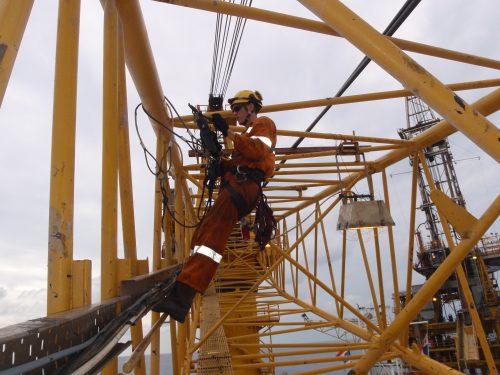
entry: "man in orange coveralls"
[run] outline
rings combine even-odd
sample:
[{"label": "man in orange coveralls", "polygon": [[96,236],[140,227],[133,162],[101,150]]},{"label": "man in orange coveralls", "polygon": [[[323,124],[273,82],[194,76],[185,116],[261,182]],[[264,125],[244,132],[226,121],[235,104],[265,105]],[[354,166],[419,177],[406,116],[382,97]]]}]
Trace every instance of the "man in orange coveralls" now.
[{"label": "man in orange coveralls", "polygon": [[227,241],[237,221],[252,211],[256,204],[261,192],[260,187],[261,182],[271,177],[275,166],[275,156],[273,150],[276,144],[276,128],[274,122],[266,116],[256,117],[262,106],[262,96],[258,91],[242,90],[228,101],[239,124],[245,126],[246,130],[241,134],[237,134],[230,130],[224,119],[218,114],[213,115],[212,120],[215,127],[234,142],[234,148],[230,160],[221,160],[222,179],[218,197],[206,214],[200,225],[194,232],[191,244],[193,251],[174,284],[171,293],[153,307],[153,311],[168,313],[174,319],[183,323],[197,292],[202,293],[206,290],[214,275],[222,258]]}]

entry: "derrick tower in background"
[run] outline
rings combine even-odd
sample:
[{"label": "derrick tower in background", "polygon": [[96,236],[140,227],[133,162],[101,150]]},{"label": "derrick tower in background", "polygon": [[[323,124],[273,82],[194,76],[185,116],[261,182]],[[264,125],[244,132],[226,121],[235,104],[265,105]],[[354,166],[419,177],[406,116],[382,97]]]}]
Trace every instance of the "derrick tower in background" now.
[{"label": "derrick tower in background", "polygon": [[[423,348],[428,345],[428,352],[432,358],[461,370],[467,368],[474,374],[487,374],[483,355],[479,349],[468,305],[457,272],[454,272],[422,310],[416,320],[423,324],[414,324],[413,339]],[[487,333],[494,357],[498,360],[500,353],[498,342],[499,332],[499,290],[495,274],[500,268],[500,236],[496,233],[491,233],[482,238],[463,261],[461,266],[466,277],[482,324]],[[426,181],[424,168],[419,163],[418,170],[418,187],[422,204],[416,209],[424,213],[425,220],[417,226],[415,233],[417,247],[416,262],[413,269],[428,280],[451,252],[446,238],[445,225],[455,245],[460,242],[461,236],[458,230],[450,224],[450,218],[443,225],[442,217],[438,211],[439,201],[432,194],[432,187]],[[461,191],[455,168],[455,163],[448,138],[444,138],[422,150],[428,167],[428,171],[432,176],[436,188],[445,194],[457,205],[465,209],[466,202]],[[441,121],[419,97],[410,96],[405,99],[407,122],[407,127],[398,131],[402,139],[410,140]],[[423,285],[412,285],[412,294],[416,293]],[[410,158],[410,165],[415,162]]]}]

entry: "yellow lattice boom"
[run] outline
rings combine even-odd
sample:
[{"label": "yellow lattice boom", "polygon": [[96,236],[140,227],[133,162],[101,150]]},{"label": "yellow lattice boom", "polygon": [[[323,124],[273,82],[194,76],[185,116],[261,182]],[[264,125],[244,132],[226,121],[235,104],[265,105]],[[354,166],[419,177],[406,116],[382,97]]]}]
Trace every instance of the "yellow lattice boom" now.
[{"label": "yellow lattice boom", "polygon": [[[441,121],[409,140],[386,134],[371,135],[293,130],[278,122],[279,147],[275,150],[277,162],[275,173],[263,189],[278,221],[277,235],[261,252],[252,241],[243,241],[236,226],[212,286],[206,294],[197,296],[185,325],[168,320],[166,331],[143,332],[143,321],[149,326],[166,319],[153,311],[130,328],[132,347],[136,348],[146,336],[150,354],[150,374],[160,374],[161,342],[171,343],[173,374],[279,374],[284,366],[298,374],[319,374],[345,370],[352,374],[365,374],[383,363],[400,363],[427,374],[460,374],[463,363],[443,363],[425,354],[409,341],[410,324],[453,274],[460,285],[481,354],[474,365],[490,374],[498,374],[499,346],[498,305],[488,307],[497,339],[492,341],[475,304],[462,263],[500,214],[500,196],[496,195],[478,219],[439,192],[424,155],[426,148],[455,133],[462,133],[479,150],[498,163],[500,159],[500,130],[487,117],[500,109],[500,78],[445,84],[407,54],[411,52],[498,71],[500,61],[383,35],[338,0],[299,0],[318,20],[302,18],[284,13],[213,0],[164,0],[157,3],[171,10],[175,6],[189,7],[189,12],[218,12],[335,38],[342,38],[398,81],[404,89],[289,102],[265,101],[261,114],[299,113],[315,107],[360,105],[416,95],[442,117]],[[100,302],[91,305],[92,259],[76,260],[73,251],[74,192],[80,0],[59,1],[55,73],[49,215],[47,318],[31,328],[40,331],[49,342],[48,324],[91,320],[103,326],[128,305],[122,292],[123,282],[142,282],[165,269],[182,263],[189,255],[192,224],[198,220],[197,206],[206,204],[203,198],[204,157],[184,150],[169,130],[196,129],[192,115],[174,116],[165,105],[163,86],[174,87],[177,82],[160,82],[157,67],[138,0],[101,0],[104,17],[102,156],[100,283]],[[138,96],[150,116],[156,139],[156,155],[166,173],[155,180],[153,245],[147,259],[139,259],[136,244],[126,85],[126,68],[132,79]],[[416,222],[418,168],[422,169],[439,213],[450,253],[418,292],[412,290],[412,279]],[[393,202],[386,169],[409,158],[413,167],[408,191],[397,191],[408,204],[408,225],[335,230],[340,208],[364,194],[383,202],[390,212]],[[34,0],[0,0],[0,105],[5,93]],[[28,355],[14,341],[29,334],[20,327],[0,329],[4,344],[0,369],[34,361],[31,347]],[[365,284],[366,304],[374,308],[369,316],[350,297],[349,291],[353,283]],[[459,97],[458,91],[487,88],[489,92],[470,104]],[[92,334],[81,334],[77,340],[50,347],[55,353],[89,339]],[[102,374],[120,373],[116,356],[110,355]],[[175,219],[162,213],[162,188],[166,191]],[[137,374],[146,374],[142,352],[131,366]],[[302,137],[315,145],[310,147],[282,147]],[[234,123],[234,115],[225,109],[220,113]],[[451,237],[454,230],[461,233],[458,243]],[[359,259],[359,268],[350,265],[353,256]],[[398,266],[398,259],[409,259],[404,267]],[[37,354],[37,359],[51,354],[46,350]],[[490,284],[490,301],[499,301],[493,294]],[[482,262],[482,277],[489,281]],[[189,72],[178,73],[189,80]],[[366,122],[374,122],[367,111]],[[235,132],[244,129],[232,124]],[[122,245],[118,240],[121,224]],[[17,352],[15,364],[11,353]],[[397,244],[395,237],[405,240]]]}]

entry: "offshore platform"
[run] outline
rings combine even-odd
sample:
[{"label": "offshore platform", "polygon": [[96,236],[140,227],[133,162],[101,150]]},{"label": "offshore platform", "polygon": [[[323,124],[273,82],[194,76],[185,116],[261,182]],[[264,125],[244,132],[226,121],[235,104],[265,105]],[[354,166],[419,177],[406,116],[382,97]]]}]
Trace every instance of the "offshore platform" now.
[{"label": "offshore platform", "polygon": [[[500,237],[498,233],[490,233],[481,238],[463,261],[459,269],[445,282],[421,311],[411,326],[414,332],[413,338],[433,358],[458,369],[479,370],[483,373],[488,373],[472,321],[478,318],[488,335],[486,339],[495,357],[500,355],[497,337],[500,321],[498,313],[499,295],[498,281],[494,275],[500,268]],[[455,161],[447,137],[439,141],[425,148],[423,153],[428,166],[428,171],[418,166],[418,185],[421,201],[419,209],[423,212],[425,219],[416,229],[417,257],[414,269],[428,280],[449,255],[451,250],[447,240],[452,240],[452,248],[459,243],[468,227],[442,227],[440,213],[431,195],[435,188],[445,194],[458,206],[466,209],[466,201],[461,191],[454,165]],[[406,99],[407,127],[398,131],[402,139],[412,139],[440,121],[429,107],[417,97],[411,96]],[[434,188],[426,182],[425,173],[430,173],[433,177]],[[418,292],[422,285],[412,285],[411,294]],[[470,291],[464,291],[461,286],[464,281],[468,283]],[[403,304],[408,295],[400,295]],[[475,311],[470,311],[469,306],[475,306]]]},{"label": "offshore platform", "polygon": [[[459,269],[444,283],[421,311],[411,326],[414,332],[413,339],[433,358],[454,368],[473,370],[480,369],[481,373],[488,373],[477,339],[472,319],[479,319],[488,335],[486,339],[491,348],[494,357],[498,357],[500,347],[497,340],[500,322],[498,313],[499,295],[498,282],[494,274],[500,269],[500,237],[497,232],[484,235],[464,259]],[[440,213],[431,195],[436,193],[436,189],[450,198],[457,205],[465,209],[466,205],[455,170],[453,155],[447,137],[425,148],[423,153],[427,162],[428,171],[417,165],[418,181],[421,203],[420,210],[424,213],[425,221],[418,226],[415,233],[417,246],[414,269],[428,280],[450,254],[447,239],[452,241],[452,248],[458,244],[465,233],[459,227],[442,227]],[[411,96],[406,99],[407,127],[399,131],[401,138],[409,140],[428,129],[440,121],[428,106],[417,97]],[[433,177],[433,186],[426,183],[425,173],[430,173]],[[411,294],[418,292],[422,285],[412,285]],[[461,286],[464,281],[468,283],[470,290],[465,292]],[[399,296],[403,302],[408,298],[405,294]],[[469,306],[475,306],[475,311],[470,311]],[[423,234],[428,234],[426,240]]]},{"label": "offshore platform", "polygon": [[[483,213],[472,215],[462,195],[449,142],[451,135],[460,134],[497,166],[500,159],[500,129],[487,118],[500,110],[500,78],[445,84],[409,56],[407,52],[495,72],[500,69],[500,61],[392,36],[418,5],[419,0],[407,0],[382,34],[339,0],[299,0],[318,20],[256,7],[251,3],[214,0],[165,0],[153,2],[167,11],[186,6],[193,15],[202,11],[217,14],[218,41],[215,56],[228,56],[226,68],[214,57],[213,79],[208,106],[198,106],[207,116],[216,111],[229,120],[234,131],[242,131],[223,101],[242,35],[225,33],[232,17],[239,34],[247,21],[271,24],[297,32],[314,33],[344,41],[365,56],[334,97],[288,102],[265,100],[261,113],[281,114],[321,107],[323,112],[306,128],[287,128],[287,123],[279,124],[275,174],[262,188],[279,224],[274,238],[261,252],[254,240],[242,238],[239,225],[235,227],[212,285],[204,295],[198,295],[184,325],[151,310],[191,253],[190,238],[208,201],[204,184],[207,159],[192,114],[178,114],[167,94],[175,84],[160,82],[157,65],[141,8],[150,2],[135,0],[101,0],[103,11],[102,163],[89,167],[102,171],[99,230],[101,245],[98,259],[78,259],[73,237],[79,231],[75,217],[75,164],[77,101],[79,50],[80,0],[59,0],[51,147],[46,316],[0,328],[0,375],[15,374],[207,374],[268,375],[293,374],[497,374],[500,363],[499,291],[496,276],[500,260],[499,235],[490,231],[500,213],[500,197],[496,191]],[[136,220],[143,217],[143,207],[135,208],[127,100],[131,86],[141,102],[135,112],[142,109],[154,132],[156,150],[141,149],[153,162],[149,166],[154,175],[152,245],[144,258],[136,239]],[[393,99],[407,101],[407,126],[391,133],[348,131],[341,133],[312,131],[331,108],[384,102]],[[0,0],[0,106],[4,101],[35,0]],[[405,89],[343,95],[370,62],[395,78]],[[394,214],[398,209],[387,171],[397,163],[409,160],[412,171],[408,189],[400,187],[396,195],[405,197],[407,226],[398,224]],[[459,91],[483,89],[489,92],[469,103],[459,96]],[[100,287],[100,301],[92,301],[92,281],[97,275]],[[165,372],[162,351],[167,345],[172,359]],[[365,307],[360,307],[352,292],[362,289]],[[358,111],[373,124],[373,110]],[[220,139],[227,150],[233,148],[230,140]],[[134,84],[127,86],[127,70]]]}]

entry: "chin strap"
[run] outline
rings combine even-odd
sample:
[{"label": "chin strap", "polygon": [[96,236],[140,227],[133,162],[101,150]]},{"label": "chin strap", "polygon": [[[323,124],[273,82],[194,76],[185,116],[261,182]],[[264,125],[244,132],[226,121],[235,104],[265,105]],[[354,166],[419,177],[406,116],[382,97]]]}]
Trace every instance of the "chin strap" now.
[{"label": "chin strap", "polygon": [[[254,110],[250,111],[247,110],[247,115],[243,123],[241,124],[245,126],[249,123],[251,117],[254,112]],[[244,107],[247,108],[247,106]]]}]

